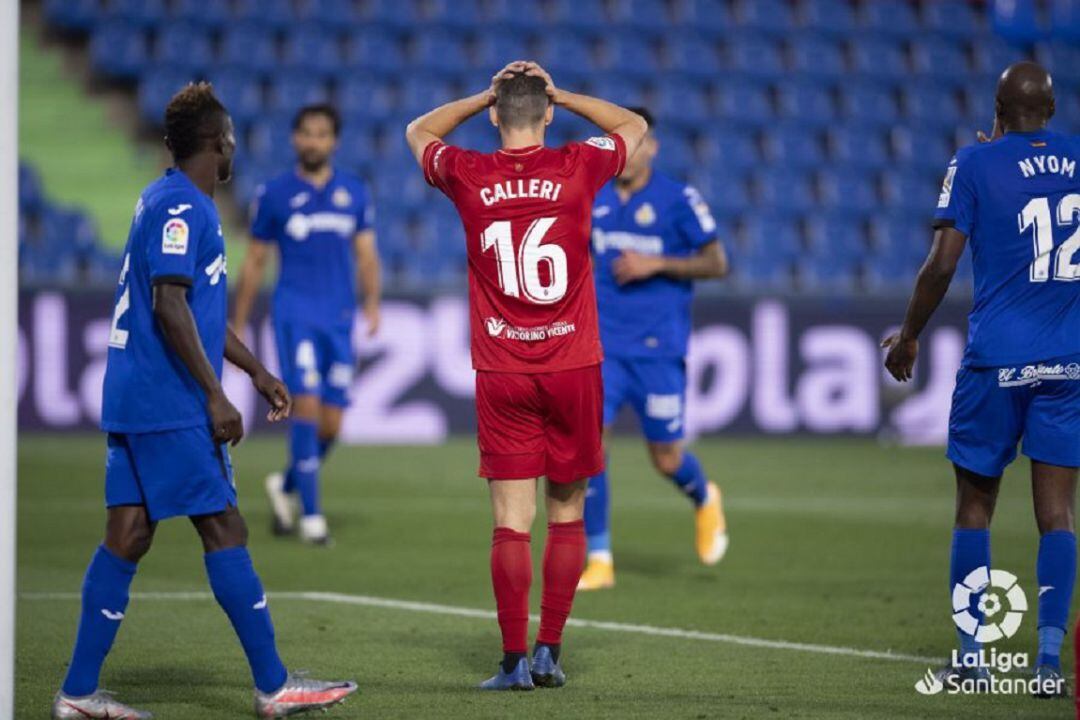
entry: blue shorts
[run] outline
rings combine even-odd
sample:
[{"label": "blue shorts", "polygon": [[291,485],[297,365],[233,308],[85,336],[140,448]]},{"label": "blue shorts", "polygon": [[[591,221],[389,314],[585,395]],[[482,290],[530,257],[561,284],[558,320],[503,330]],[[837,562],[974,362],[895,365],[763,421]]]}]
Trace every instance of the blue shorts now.
[{"label": "blue shorts", "polygon": [[176,430],[148,433],[108,433],[105,481],[106,506],[141,505],[146,506],[151,522],[177,516],[191,516],[217,513],[237,505],[237,496],[227,445],[214,443],[209,427],[200,425]]},{"label": "blue shorts", "polygon": [[283,381],[293,395],[317,395],[324,404],[345,407],[349,405],[348,391],[352,383],[356,361],[352,346],[351,322],[327,327],[290,320],[282,320],[274,323],[277,348]]},{"label": "blue shorts", "polygon": [[629,403],[639,417],[644,435],[649,442],[673,442],[683,438],[686,385],[685,361],[681,358],[623,358],[605,357],[602,367],[604,389],[604,425],[611,425],[624,404]]},{"label": "blue shorts", "polygon": [[961,368],[957,374],[949,425],[948,458],[961,467],[984,476],[998,477],[1017,455],[1017,444],[1023,439],[1022,453],[1037,462],[1066,467],[1080,467],[1080,356],[1024,366],[993,368]]}]

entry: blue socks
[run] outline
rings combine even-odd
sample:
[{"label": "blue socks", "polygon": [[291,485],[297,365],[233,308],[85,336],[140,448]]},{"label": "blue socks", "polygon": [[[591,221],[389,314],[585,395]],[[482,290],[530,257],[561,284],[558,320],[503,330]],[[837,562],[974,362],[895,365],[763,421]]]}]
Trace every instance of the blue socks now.
[{"label": "blue socks", "polygon": [[249,663],[256,687],[263,693],[273,693],[285,683],[287,672],[277,653],[274,631],[262,585],[253,567],[249,553],[245,547],[233,547],[205,554],[204,559],[210,585],[216,599],[228,616],[240,641]]},{"label": "blue socks", "polygon": [[1041,535],[1037,559],[1038,601],[1038,625],[1039,649],[1035,666],[1049,665],[1060,670],[1060,653],[1068,622],[1068,615],[1076,576],[1077,544],[1074,533],[1067,531],[1052,531]]},{"label": "blue socks", "polygon": [[588,553],[592,554],[605,552],[610,553],[611,549],[609,518],[610,509],[608,489],[608,479],[606,469],[599,474],[590,478],[587,489],[584,510],[584,519]]},{"label": "blue socks", "polygon": [[[957,583],[962,583],[969,573],[978,568],[983,567],[990,569],[990,534],[988,529],[972,529],[954,528],[953,533],[951,556],[949,592],[951,597],[952,589]],[[981,649],[981,645],[973,636],[957,629],[961,654],[977,653]],[[971,611],[977,617],[981,618],[973,598]]]},{"label": "blue socks", "polygon": [[97,690],[101,668],[115,638],[129,601],[129,589],[138,565],[115,555],[102,545],[97,548],[86,571],[82,591],[82,609],[73,654],[62,689],[65,694],[74,697],[89,695]]},{"label": "blue socks", "polygon": [[693,502],[695,507],[699,507],[705,502],[707,493],[707,480],[699,462],[695,456],[688,451],[684,451],[682,463],[679,468],[670,478]]},{"label": "blue socks", "polygon": [[336,438],[324,439],[320,438],[318,441],[318,451],[320,460],[326,459],[326,457],[332,449],[336,442]]},{"label": "blue socks", "polygon": [[319,487],[320,450],[316,423],[304,420],[294,420],[290,427],[290,454],[291,462],[286,483],[286,490],[291,491],[293,487],[299,492],[304,516],[320,515]]}]

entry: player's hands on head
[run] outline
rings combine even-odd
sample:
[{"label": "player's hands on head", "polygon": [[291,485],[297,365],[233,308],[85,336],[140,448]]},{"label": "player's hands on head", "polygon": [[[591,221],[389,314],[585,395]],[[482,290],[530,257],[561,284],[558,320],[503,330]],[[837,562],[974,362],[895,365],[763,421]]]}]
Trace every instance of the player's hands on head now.
[{"label": "player's hands on head", "polygon": [[234,446],[242,439],[244,432],[241,414],[226,397],[223,390],[209,396],[207,402],[211,425],[211,430],[216,443],[228,443]]},{"label": "player's hands on head", "polygon": [[271,422],[277,422],[288,418],[291,412],[292,400],[287,388],[283,382],[269,372],[264,369],[252,377],[253,384],[262,397],[270,404],[271,408],[267,414],[267,420]]},{"label": "player's hands on head", "polygon": [[913,367],[918,355],[918,340],[914,338],[904,338],[900,332],[896,332],[885,338],[881,343],[881,348],[888,350],[885,361],[885,367],[892,377],[898,381],[905,382],[913,378]]},{"label": "player's hands on head", "polygon": [[492,77],[488,92],[488,105],[494,104],[496,100],[496,93],[499,85],[502,81],[511,77],[516,73],[524,72],[526,69],[527,62],[518,60],[510,62],[500,70]]},{"label": "player's hands on head", "polygon": [[617,282],[622,285],[647,279],[661,272],[664,263],[661,258],[632,251],[624,251],[613,261],[612,268]]},{"label": "player's hands on head", "polygon": [[558,105],[563,104],[563,94],[555,85],[549,73],[537,63],[533,61],[529,61],[525,63],[525,70],[526,75],[541,77],[546,83],[546,90],[549,97],[554,104]]}]

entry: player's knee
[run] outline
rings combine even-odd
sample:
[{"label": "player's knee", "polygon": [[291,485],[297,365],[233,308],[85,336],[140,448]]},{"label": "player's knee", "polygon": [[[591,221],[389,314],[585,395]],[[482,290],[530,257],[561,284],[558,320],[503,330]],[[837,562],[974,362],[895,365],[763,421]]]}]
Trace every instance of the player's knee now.
[{"label": "player's knee", "polygon": [[956,510],[955,521],[955,527],[959,529],[985,529],[989,528],[992,516],[992,508],[979,503],[965,503],[958,505]]},{"label": "player's knee", "polygon": [[208,553],[230,548],[246,546],[248,539],[248,531],[245,521],[236,508],[231,508],[225,512],[193,519],[194,523],[203,543],[204,551]]},{"label": "player's knee", "polygon": [[331,442],[336,440],[340,432],[341,426],[341,417],[331,418],[323,417],[320,422],[318,434],[320,442]]},{"label": "player's knee", "polygon": [[666,476],[672,476],[678,471],[682,463],[682,449],[676,444],[658,444],[650,446],[650,457],[655,469],[660,473]]},{"label": "player's knee", "polygon": [[110,528],[110,532],[106,535],[105,545],[108,550],[119,557],[133,563],[137,563],[149,552],[153,538],[153,533],[150,527],[146,525],[136,525],[132,524],[117,530]]},{"label": "player's knee", "polygon": [[292,417],[296,419],[300,419],[317,423],[320,419],[320,408],[321,406],[319,398],[314,395],[305,394],[295,396],[292,412]]},{"label": "player's knee", "polygon": [[1060,505],[1050,508],[1039,508],[1037,512],[1037,523],[1041,534],[1050,532],[1063,531],[1074,532],[1074,514],[1071,507],[1064,505]]}]

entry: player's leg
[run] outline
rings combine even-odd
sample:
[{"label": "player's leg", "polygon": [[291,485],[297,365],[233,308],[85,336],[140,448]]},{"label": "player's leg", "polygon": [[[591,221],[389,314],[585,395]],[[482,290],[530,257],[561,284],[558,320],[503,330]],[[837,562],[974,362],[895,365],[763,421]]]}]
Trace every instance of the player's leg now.
[{"label": "player's leg", "polygon": [[[584,510],[584,518],[588,549],[586,566],[578,585],[578,590],[591,590],[608,588],[614,586],[614,568],[610,529],[610,498],[608,469],[606,461],[604,469],[589,479]],[[604,444],[606,457],[610,427],[625,401],[627,378],[623,360],[613,357],[607,357],[602,364],[602,374],[604,398]]]},{"label": "player's leg", "polygon": [[318,447],[320,460],[324,461],[336,443],[342,424],[344,411],[344,407],[328,404],[324,401],[321,408],[318,431]]},{"label": "player's leg", "polygon": [[269,474],[265,479],[265,486],[273,514],[272,532],[276,535],[285,535],[294,532],[296,524],[294,497],[298,489],[296,475],[294,471],[294,445],[303,446],[309,433],[301,420],[301,428],[297,430],[298,412],[306,411],[308,415],[306,425],[310,426],[312,417],[317,417],[317,409],[310,408],[312,399],[317,400],[318,377],[309,370],[314,368],[314,348],[310,333],[296,322],[282,320],[274,316],[274,334],[281,376],[295,400],[288,432],[288,463],[283,471]]},{"label": "player's leg", "polygon": [[301,515],[299,523],[299,533],[301,540],[315,544],[325,545],[329,543],[329,535],[325,517],[322,513],[320,479],[321,462],[318,431],[322,413],[322,404],[319,396],[314,394],[302,394],[294,397],[294,401],[290,427],[290,464],[289,475],[293,480],[301,502]]},{"label": "player's leg", "polygon": [[215,598],[228,617],[247,657],[256,689],[256,712],[261,717],[280,717],[302,709],[327,707],[342,701],[356,690],[355,683],[343,681],[320,681],[288,673],[278,654],[267,598],[246,546],[248,533],[246,524],[237,507],[232,506],[221,512],[190,517],[202,541],[206,572]]},{"label": "player's leg", "polygon": [[352,346],[351,322],[321,334],[319,352],[323,382],[321,398],[322,404],[319,420],[318,437],[319,458],[325,460],[336,441],[341,429],[344,411],[349,405],[349,391],[353,382],[356,359]]}]

